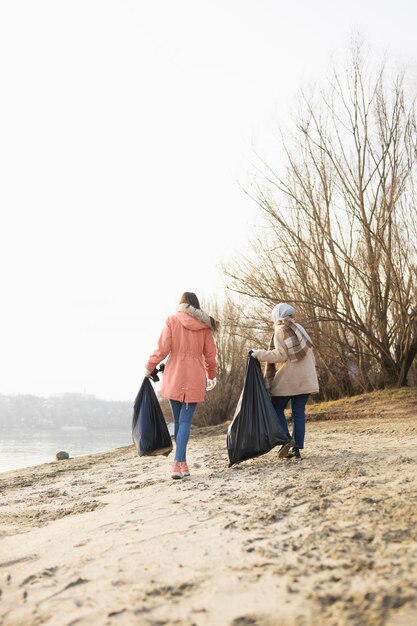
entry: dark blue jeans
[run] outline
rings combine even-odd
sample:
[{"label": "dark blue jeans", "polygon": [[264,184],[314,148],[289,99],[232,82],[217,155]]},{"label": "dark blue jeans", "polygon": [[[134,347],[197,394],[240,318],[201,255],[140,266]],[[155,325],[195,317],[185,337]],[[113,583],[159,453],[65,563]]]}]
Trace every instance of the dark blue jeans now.
[{"label": "dark blue jeans", "polygon": [[309,394],[299,394],[301,395],[287,396],[272,396],[271,400],[277,414],[281,426],[285,433],[289,434],[287,422],[285,416],[285,409],[291,400],[291,408],[293,423],[293,430],[292,437],[295,442],[295,448],[303,449],[304,445],[305,429],[305,409]]},{"label": "dark blue jeans", "polygon": [[174,420],[174,433],[176,446],[175,461],[186,462],[186,449],[189,438],[192,419],[198,403],[187,403],[174,400],[169,400]]}]

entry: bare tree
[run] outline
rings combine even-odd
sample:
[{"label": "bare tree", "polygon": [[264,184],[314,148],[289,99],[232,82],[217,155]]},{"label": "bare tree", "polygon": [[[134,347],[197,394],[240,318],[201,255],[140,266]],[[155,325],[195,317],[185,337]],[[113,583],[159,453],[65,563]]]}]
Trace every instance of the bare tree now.
[{"label": "bare tree", "polygon": [[242,389],[248,349],[248,339],[245,330],[247,324],[243,313],[237,304],[233,303],[228,297],[223,305],[209,304],[205,307],[216,319],[220,320],[220,328],[216,336],[218,370],[217,375],[217,385],[213,390],[207,393],[205,402],[199,405],[196,415],[195,423],[202,425],[212,425],[220,423],[232,417],[240,394]]},{"label": "bare tree", "polygon": [[317,97],[302,97],[302,113],[297,122],[294,146],[285,145],[286,173],[280,175],[264,163],[265,179],[252,194],[267,218],[269,237],[256,243],[256,258],[227,271],[232,289],[253,298],[269,307],[279,299],[290,301],[301,310],[303,321],[313,334],[319,356],[320,375],[334,395],[387,385],[406,385],[408,373],[417,353],[416,252],[417,235],[416,186],[417,127],[414,101],[408,97],[403,75],[388,79],[384,67],[375,73],[368,68],[357,47],[353,52],[345,72],[335,70],[326,89]]}]

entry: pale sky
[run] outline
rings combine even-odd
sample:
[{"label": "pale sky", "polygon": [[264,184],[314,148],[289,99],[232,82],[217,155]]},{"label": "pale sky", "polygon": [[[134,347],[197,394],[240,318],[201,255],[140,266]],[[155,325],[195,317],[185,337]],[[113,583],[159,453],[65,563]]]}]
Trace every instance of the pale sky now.
[{"label": "pale sky", "polygon": [[247,185],[252,171],[253,150],[279,160],[278,125],[290,123],[299,86],[316,82],[326,73],[333,55],[344,56],[353,32],[358,30],[377,55],[386,51],[399,62],[415,66],[417,53],[415,31],[417,11],[414,1],[304,0],[296,2],[265,0],[0,0],[0,198],[1,228],[0,393],[47,395],[63,392],[87,392],[105,399],[133,400],[142,380],[145,361],[155,346],[166,316],[174,312],[181,292],[194,290],[200,298],[221,298],[225,287],[220,265],[244,254],[260,220],[258,210],[239,188]]}]

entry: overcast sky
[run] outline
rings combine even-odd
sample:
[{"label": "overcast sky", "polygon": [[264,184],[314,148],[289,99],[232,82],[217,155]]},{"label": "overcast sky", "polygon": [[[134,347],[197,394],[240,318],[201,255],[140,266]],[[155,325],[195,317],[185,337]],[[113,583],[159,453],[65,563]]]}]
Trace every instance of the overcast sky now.
[{"label": "overcast sky", "polygon": [[401,63],[415,65],[417,52],[415,30],[417,11],[412,1],[302,0],[296,2],[265,0],[0,0],[0,269],[1,275],[0,393],[48,395],[65,391],[86,392],[107,399],[133,400],[142,379],[145,360],[154,347],[166,316],[174,312],[181,292],[194,290],[200,298],[218,297],[224,290],[220,265],[244,253],[260,219],[256,208],[241,190],[251,176],[254,149],[272,159],[279,156],[276,128],[289,122],[299,86],[320,80],[334,56],[345,54],[353,31],[358,30],[378,55],[386,51]]}]

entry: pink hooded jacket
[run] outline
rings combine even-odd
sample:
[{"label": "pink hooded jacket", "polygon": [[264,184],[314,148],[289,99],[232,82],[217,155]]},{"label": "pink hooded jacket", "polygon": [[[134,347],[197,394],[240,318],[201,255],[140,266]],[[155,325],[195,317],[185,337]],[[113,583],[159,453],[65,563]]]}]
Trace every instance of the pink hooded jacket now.
[{"label": "pink hooded jacket", "polygon": [[151,356],[145,366],[148,371],[152,371],[155,367],[169,355],[162,378],[161,395],[166,398],[183,402],[201,402],[205,399],[206,387],[206,379],[213,379],[216,375],[217,366],[216,361],[216,346],[210,325],[209,316],[199,309],[185,305],[180,305],[179,310],[176,314],[167,318],[165,326],[160,336],[157,348]]}]

